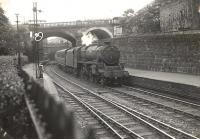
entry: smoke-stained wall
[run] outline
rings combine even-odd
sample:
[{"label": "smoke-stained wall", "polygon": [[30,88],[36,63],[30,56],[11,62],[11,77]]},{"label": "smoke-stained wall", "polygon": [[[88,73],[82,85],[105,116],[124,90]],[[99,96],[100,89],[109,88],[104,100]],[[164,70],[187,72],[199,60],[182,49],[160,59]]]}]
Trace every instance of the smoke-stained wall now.
[{"label": "smoke-stained wall", "polygon": [[193,74],[200,74],[200,35],[196,34],[191,34],[167,35],[159,34],[157,35],[140,35],[118,38],[114,38],[112,43],[120,49],[121,53],[121,61],[125,63],[127,67],[132,67],[132,68],[148,70],[156,71],[173,72]]},{"label": "smoke-stained wall", "polygon": [[160,8],[160,24],[162,32],[167,32],[183,30],[192,29],[199,29],[200,27],[200,1],[198,0],[171,0],[170,2],[163,4]]}]

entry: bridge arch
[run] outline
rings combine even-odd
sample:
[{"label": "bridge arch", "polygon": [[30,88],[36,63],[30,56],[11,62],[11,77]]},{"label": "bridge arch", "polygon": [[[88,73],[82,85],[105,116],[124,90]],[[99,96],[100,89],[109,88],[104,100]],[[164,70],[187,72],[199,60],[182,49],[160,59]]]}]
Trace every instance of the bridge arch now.
[{"label": "bridge arch", "polygon": [[84,32],[83,35],[87,35],[89,32],[96,35],[98,39],[104,39],[113,38],[113,36],[112,32],[108,29],[104,27],[93,27],[89,29]]},{"label": "bridge arch", "polygon": [[72,47],[75,47],[76,45],[76,41],[77,41],[75,37],[69,33],[60,31],[49,31],[47,32],[43,32],[44,36],[43,35],[43,39],[45,39],[49,37],[60,37],[65,39],[71,42],[72,43]]}]

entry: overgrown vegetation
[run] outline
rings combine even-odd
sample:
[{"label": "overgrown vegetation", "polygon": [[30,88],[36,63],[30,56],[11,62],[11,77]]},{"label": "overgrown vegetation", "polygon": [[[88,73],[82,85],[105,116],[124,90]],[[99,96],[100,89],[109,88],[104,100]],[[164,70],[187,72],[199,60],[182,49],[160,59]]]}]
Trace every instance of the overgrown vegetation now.
[{"label": "overgrown vegetation", "polygon": [[4,15],[4,11],[0,6],[0,55],[4,55],[13,54],[14,52],[15,47],[16,45],[15,32],[10,24],[8,18]]},{"label": "overgrown vegetation", "polygon": [[134,10],[129,9],[125,11],[123,15],[124,16],[120,21],[123,28],[123,30],[124,34],[129,35],[133,33],[145,33],[160,32],[160,13],[159,15],[160,2],[157,0],[155,0],[155,1],[145,7],[136,13],[134,13]]},{"label": "overgrown vegetation", "polygon": [[27,43],[31,40],[30,39],[28,35],[27,36],[28,29],[24,26],[19,25],[19,29],[17,34],[16,28],[12,26],[9,22],[9,19],[5,16],[4,11],[0,6],[0,55],[11,55],[15,54],[18,50],[19,48],[17,44],[17,41],[19,41],[19,45],[21,50],[21,52],[26,52],[29,48],[27,47],[31,45]]},{"label": "overgrown vegetation", "polygon": [[[28,110],[25,103],[24,96],[25,91],[24,89],[24,85],[22,80],[18,75],[17,71],[16,66],[15,67],[16,62],[14,62],[13,57],[9,56],[0,56],[0,87],[1,85],[0,92],[0,134],[0,138],[9,138],[5,135],[7,134],[11,136],[15,139],[20,139],[25,138],[23,139],[30,138],[36,138],[35,129],[34,131],[33,125],[30,118]],[[26,60],[22,60],[23,63]],[[1,133],[4,132],[3,134]]]}]

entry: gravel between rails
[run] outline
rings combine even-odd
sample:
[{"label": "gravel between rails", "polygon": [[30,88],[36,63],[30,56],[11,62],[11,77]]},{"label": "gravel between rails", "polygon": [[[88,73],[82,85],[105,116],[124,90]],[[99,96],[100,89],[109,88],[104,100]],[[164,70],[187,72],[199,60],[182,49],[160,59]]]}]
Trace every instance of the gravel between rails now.
[{"label": "gravel between rails", "polygon": [[124,87],[116,87],[113,89],[118,90],[124,92],[133,96],[147,100],[149,100],[155,103],[168,107],[170,107],[179,111],[183,111],[184,112],[189,114],[187,115],[194,115],[196,117],[200,117],[200,105],[195,104],[191,103],[186,103],[188,102],[181,101],[177,99],[171,99],[164,97],[160,95],[154,95],[151,93],[143,91],[139,91],[131,88],[132,87],[126,87],[122,86]]},{"label": "gravel between rails", "polygon": [[87,110],[84,106],[79,103],[66,92],[65,92],[61,89],[58,87],[56,87],[58,91],[60,97],[66,105],[66,106],[71,108],[73,109],[75,114],[75,118],[77,122],[81,127],[83,129],[84,127],[88,127],[90,126],[95,129],[96,137],[98,139],[112,139],[117,138],[108,130],[107,130],[105,126],[103,126],[101,122],[96,119],[92,113]]},{"label": "gravel between rails", "polygon": [[195,106],[200,107],[200,102],[196,100],[178,96],[175,95],[177,94],[170,94],[166,92],[158,91],[145,88],[134,86],[121,85],[124,87],[133,91],[135,91],[145,95],[145,94],[149,94],[149,95],[164,99],[169,101],[173,101],[171,102],[175,101],[184,105],[190,106],[195,108],[197,107]]},{"label": "gravel between rails", "polygon": [[[164,113],[157,109],[158,110],[153,110],[148,106],[142,106],[141,103],[136,103],[128,101],[122,98],[120,98],[113,94],[112,92],[101,86],[86,82],[82,82],[84,81],[78,79],[80,84],[86,87],[88,87],[99,93],[100,93],[104,96],[121,103],[134,109],[135,110],[148,115],[151,117],[168,124],[174,127],[182,130],[186,132],[196,136],[199,137],[200,130],[199,125],[200,127],[199,121],[196,121],[192,119],[187,118],[187,120],[179,118],[181,117],[177,113],[176,117],[169,117],[168,114]],[[58,72],[60,72],[58,73],[64,76],[62,77],[66,77],[72,80],[76,80],[77,83],[77,78],[75,78],[72,76],[67,75],[67,74],[60,70],[55,66],[54,66],[50,68],[52,68]]]},{"label": "gravel between rails", "polygon": [[[164,132],[155,127],[142,119],[134,115],[122,108],[120,108],[115,104],[108,102],[99,96],[94,94],[88,90],[83,88],[79,86],[80,91],[76,91],[72,92],[72,93],[80,98],[84,101],[88,103],[87,105],[89,105],[102,116],[102,118],[111,124],[113,128],[117,129],[122,136],[130,138],[130,136],[139,138],[143,138],[147,139],[152,138],[150,139],[169,138],[173,138]],[[65,81],[65,84],[68,84],[69,81]],[[118,126],[121,128],[116,128],[116,125]],[[59,77],[63,79],[63,76]],[[81,90],[84,92],[86,93],[82,93]],[[122,118],[117,118],[120,116]],[[57,76],[57,73],[53,73],[56,74]],[[59,80],[55,81],[58,82]],[[127,132],[126,133],[126,134],[123,133]]]},{"label": "gravel between rails", "polygon": [[[197,120],[196,118],[186,115],[183,113],[177,112],[173,110],[173,106],[172,104],[172,109],[166,108],[162,106],[152,103],[146,102],[147,99],[151,101],[155,101],[158,102],[157,98],[149,96],[150,97],[146,96],[140,97],[140,99],[130,97],[133,93],[135,97],[136,96],[133,91],[131,95],[126,95],[121,92],[123,92],[127,93],[127,92],[126,88],[119,88],[115,90],[121,90],[118,93],[113,91],[112,93],[104,93],[103,95],[115,101],[120,102],[129,107],[133,109],[143,113],[155,119],[159,119],[159,121],[166,123],[181,130],[199,138],[200,136],[200,120]],[[181,108],[181,106],[179,103],[179,107]],[[141,96],[139,93],[138,96]],[[141,100],[144,99],[145,99],[145,101]],[[122,100],[123,98],[123,102]]]},{"label": "gravel between rails", "polygon": [[[111,134],[111,133],[106,127],[102,125],[102,123],[95,118],[93,114],[92,114],[84,107],[79,103],[73,99],[72,98],[68,93],[63,91],[63,90],[58,87],[55,88],[57,89],[60,99],[61,97],[61,101],[63,101],[66,105],[69,108],[73,109],[75,114],[75,119],[76,117],[77,122],[82,128],[85,127],[90,126],[94,128],[97,136],[96,135],[97,139],[115,139],[116,137]],[[66,86],[66,82],[63,82],[59,77],[52,74],[51,73],[50,69],[46,68],[46,70],[48,73],[56,82],[57,83],[63,86]],[[83,93],[85,92],[80,92],[80,89],[76,89],[73,85],[67,84],[67,89],[73,92],[77,92],[78,91],[79,93]]]}]

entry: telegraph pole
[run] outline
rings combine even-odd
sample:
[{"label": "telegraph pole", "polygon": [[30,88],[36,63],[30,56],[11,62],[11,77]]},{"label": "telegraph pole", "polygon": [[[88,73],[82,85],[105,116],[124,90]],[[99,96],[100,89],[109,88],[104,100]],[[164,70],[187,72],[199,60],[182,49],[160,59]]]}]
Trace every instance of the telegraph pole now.
[{"label": "telegraph pole", "polygon": [[[35,2],[35,8],[36,6],[35,15],[36,31],[37,34],[38,30],[38,22],[37,19],[38,21],[37,17],[37,13],[38,11],[37,6],[37,2]],[[37,66],[39,70],[39,46],[37,41],[36,43],[37,57]]]},{"label": "telegraph pole", "polygon": [[35,18],[36,20],[35,16],[35,12],[37,8],[36,6],[36,2],[33,2],[33,10],[32,8],[33,12],[33,51],[34,49],[33,53],[33,57],[35,64],[35,65],[36,79],[38,77],[37,74],[37,68],[38,70],[37,65],[37,61],[36,63],[37,59],[36,61],[37,57],[36,54],[37,50],[36,52],[37,48],[35,39],[36,27],[36,22]]},{"label": "telegraph pole", "polygon": [[19,14],[16,14],[16,16],[17,22],[16,20],[17,26],[17,41],[18,55],[18,67],[21,68],[21,60],[20,51],[19,38],[19,26],[18,28],[19,19],[18,21]]},{"label": "telegraph pole", "polygon": [[41,12],[41,10],[38,10],[37,7],[37,2],[33,2],[33,23],[34,21],[33,28],[34,26],[33,33],[34,31],[33,36],[34,36],[33,39],[33,45],[34,51],[35,49],[33,56],[34,54],[34,58],[36,70],[36,78],[40,77],[38,76],[39,72],[41,73],[41,70],[40,72],[39,69],[39,65],[40,67],[39,62],[40,62],[39,55],[39,41],[41,41],[43,37],[43,33],[42,32],[38,32],[38,12]]},{"label": "telegraph pole", "polygon": [[33,2],[33,15],[34,27],[34,31],[33,36],[34,34],[34,41],[33,39],[34,43],[35,51],[34,55],[35,59],[34,57],[35,61],[36,73],[36,78],[38,78],[38,74],[39,64],[39,48],[38,43],[35,39],[35,35],[38,31],[37,25],[38,27],[38,23],[37,19],[38,21],[37,17],[38,19],[37,14],[38,11],[37,6],[37,2]]}]

